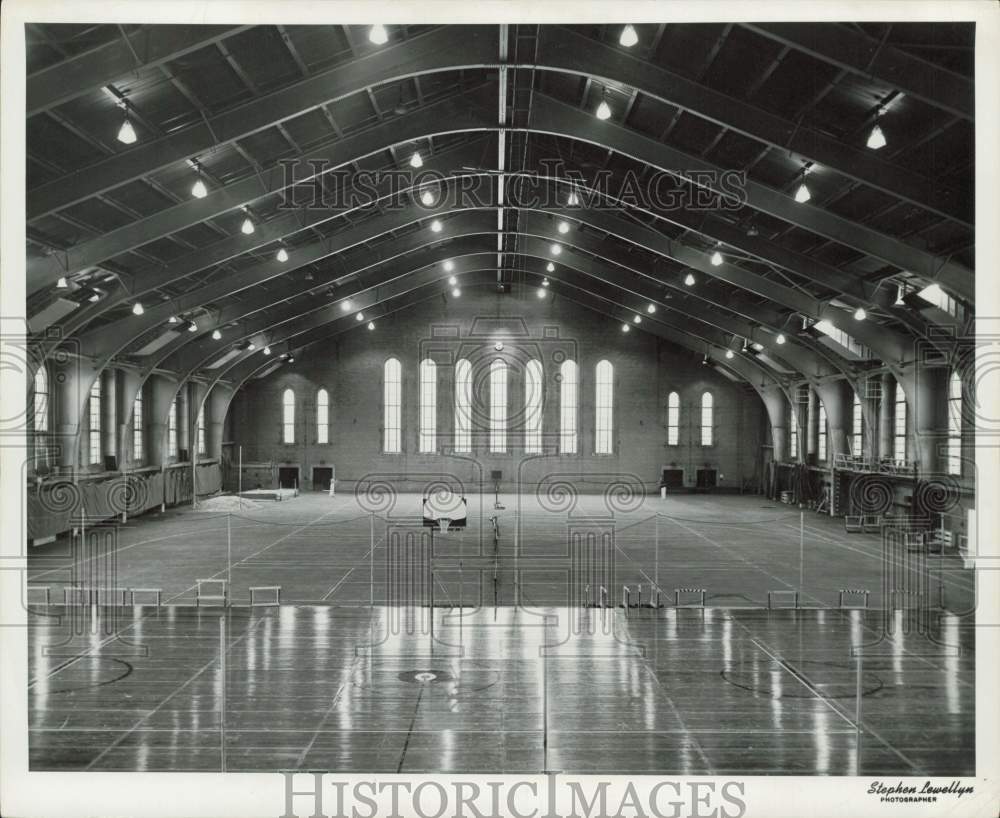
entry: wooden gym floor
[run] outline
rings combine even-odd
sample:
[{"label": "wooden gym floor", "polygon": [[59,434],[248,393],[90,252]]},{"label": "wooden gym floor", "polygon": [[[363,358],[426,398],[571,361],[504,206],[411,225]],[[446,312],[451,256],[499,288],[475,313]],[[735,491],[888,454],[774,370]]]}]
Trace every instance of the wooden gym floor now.
[{"label": "wooden gym floor", "polygon": [[[307,768],[346,772],[613,772],[694,774],[967,775],[974,773],[974,639],[970,573],[946,558],[924,562],[893,554],[899,572],[926,575],[929,594],[915,608],[882,611],[883,557],[879,536],[846,534],[839,522],[807,512],[801,547],[798,511],[754,498],[681,496],[610,510],[602,497],[580,497],[571,510],[529,497],[502,497],[503,511],[493,511],[493,496],[470,498],[468,530],[435,539],[434,604],[431,610],[418,537],[419,496],[402,495],[373,521],[353,496],[304,495],[239,517],[178,510],[133,520],[120,529],[107,559],[88,552],[83,563],[101,562],[116,588],[161,588],[164,606],[62,607],[62,588],[87,576],[64,541],[31,550],[29,584],[50,587],[50,606],[29,597],[30,751],[32,770],[267,770]],[[646,604],[657,578],[664,608],[587,608],[581,585],[585,579],[613,583],[607,603],[621,605],[624,584]],[[599,561],[574,562],[567,541],[603,535],[614,528],[614,571]],[[228,578],[231,607],[195,607],[196,579]],[[282,607],[246,607],[250,585],[281,585]],[[870,589],[871,610],[837,610],[840,588]],[[673,608],[673,588],[704,587],[708,608]],[[800,590],[799,609],[766,610],[768,591]],[[494,555],[491,514],[500,517],[499,562]],[[791,594],[778,594],[772,604],[793,605]]]}]

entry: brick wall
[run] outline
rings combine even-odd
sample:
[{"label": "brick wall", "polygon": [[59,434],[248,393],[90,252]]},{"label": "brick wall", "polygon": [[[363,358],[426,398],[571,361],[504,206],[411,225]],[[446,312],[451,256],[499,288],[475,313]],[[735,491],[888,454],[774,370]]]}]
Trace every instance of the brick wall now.
[{"label": "brick wall", "polygon": [[[492,490],[491,471],[502,470],[504,491],[519,483],[524,491],[559,475],[577,485],[577,490],[601,492],[616,474],[640,480],[655,492],[662,467],[684,468],[686,485],[694,485],[695,469],[707,466],[718,471],[722,488],[738,488],[742,479],[755,477],[764,430],[764,406],[749,386],[735,383],[701,363],[701,357],[636,328],[624,334],[619,324],[560,299],[538,300],[530,290],[526,297],[466,292],[457,300],[436,299],[378,323],[375,332],[359,327],[309,351],[265,378],[248,383],[233,400],[231,428],[234,442],[243,447],[243,462],[299,466],[303,489],[311,488],[312,467],[333,465],[339,488],[350,490],[356,481],[374,476],[395,481],[399,490],[418,490],[437,474],[453,475],[467,491]],[[524,363],[533,357],[542,360],[544,373],[543,455],[524,455],[519,433],[524,402]],[[392,355],[401,360],[403,377],[402,454],[382,454],[382,377],[384,361]],[[474,454],[453,455],[454,362],[463,356],[472,362],[474,375]],[[578,455],[558,454],[559,363],[569,356],[579,363]],[[488,366],[499,354],[508,364],[508,454],[488,452]],[[614,365],[614,454],[595,455],[594,368],[603,357]],[[437,361],[437,454],[418,454],[418,363],[427,356]],[[292,446],[281,443],[281,396],[286,387],[294,390],[296,401],[296,442]],[[700,446],[700,400],[706,388],[715,396],[714,446]],[[327,445],[317,444],[316,393],[322,387],[330,393],[330,439]],[[666,446],[667,399],[672,390],[682,398],[679,445]],[[494,351],[496,340],[505,344],[501,354]]]}]

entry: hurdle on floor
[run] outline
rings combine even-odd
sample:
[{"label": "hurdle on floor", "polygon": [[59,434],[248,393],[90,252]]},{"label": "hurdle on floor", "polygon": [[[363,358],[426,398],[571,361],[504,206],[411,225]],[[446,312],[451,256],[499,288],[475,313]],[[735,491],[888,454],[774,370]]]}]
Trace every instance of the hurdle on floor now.
[{"label": "hurdle on floor", "polygon": [[[161,607],[162,593],[162,589],[158,588],[134,588],[129,591],[131,598],[131,604],[134,606],[151,605],[157,607]],[[153,601],[143,601],[150,597]]]},{"label": "hurdle on floor", "polygon": [[[767,596],[767,607],[769,610],[776,609],[799,609],[799,590],[786,590],[780,589],[778,590],[769,590]],[[779,604],[783,599],[787,600],[790,596],[792,605],[784,604]]]},{"label": "hurdle on floor", "polygon": [[63,604],[67,606],[90,606],[95,605],[99,607],[122,607],[126,606],[127,589],[121,588],[93,588],[70,585],[63,588]]},{"label": "hurdle on floor", "polygon": [[219,579],[196,579],[196,605],[200,606],[205,605],[219,605],[226,606],[228,603],[228,581]]},{"label": "hurdle on floor", "polygon": [[[697,608],[705,608],[707,591],[703,588],[695,588],[688,587],[684,588],[674,588],[674,607]],[[698,603],[690,603],[681,604],[681,594],[694,594],[698,596]]]},{"label": "hurdle on floor", "polygon": [[[250,601],[249,603],[250,607],[267,607],[280,606],[281,586],[274,585],[272,586],[249,586]],[[267,598],[262,600],[258,597],[270,595],[274,598]]]},{"label": "hurdle on floor", "polygon": [[[50,605],[50,588],[46,585],[31,585],[29,584],[26,589],[27,595],[26,597],[28,605],[41,605],[46,607]],[[32,601],[32,595],[42,597],[42,601]]]},{"label": "hurdle on floor", "polygon": [[[843,609],[869,609],[870,591],[866,589],[849,589],[839,589],[838,596],[838,608]],[[845,600],[856,599],[861,598],[861,604],[845,604]]]}]

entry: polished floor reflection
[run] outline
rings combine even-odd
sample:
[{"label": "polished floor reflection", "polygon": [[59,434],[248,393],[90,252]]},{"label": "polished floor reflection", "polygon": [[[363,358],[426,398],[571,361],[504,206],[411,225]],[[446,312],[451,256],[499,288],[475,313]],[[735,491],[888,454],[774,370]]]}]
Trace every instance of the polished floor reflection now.
[{"label": "polished floor reflection", "polygon": [[33,612],[30,628],[30,761],[35,770],[265,771],[297,768],[350,772],[523,772],[826,775],[971,775],[974,771],[974,646],[967,620],[933,611],[731,610],[529,607],[437,608],[415,607],[337,607],[324,605],[218,609],[185,607],[65,608],[53,605]]},{"label": "polished floor reflection", "polygon": [[[909,553],[887,555],[879,534],[847,534],[842,520],[749,496],[675,495],[662,498],[543,494],[500,496],[503,509],[493,509],[494,495],[470,496],[466,531],[435,539],[434,604],[466,605],[527,604],[571,607],[583,600],[585,584],[606,586],[612,602],[620,603],[623,584],[636,593],[642,584],[647,601],[653,584],[663,589],[666,604],[676,588],[704,588],[707,604],[728,607],[767,606],[769,591],[798,591],[801,607],[838,607],[841,589],[866,589],[872,609],[886,606],[887,567],[918,571],[928,596],[923,604],[961,614],[974,610],[973,574],[956,555],[929,555],[920,566],[912,566]],[[179,509],[140,517],[113,529],[114,548],[98,579],[121,588],[160,588],[164,604],[195,605],[198,578],[228,579],[231,601],[248,603],[250,585],[280,585],[283,603],[345,605],[430,603],[411,596],[420,589],[393,583],[386,566],[404,552],[415,520],[419,532],[422,497],[414,493],[377,497],[315,493],[230,516]],[[62,540],[29,550],[29,584],[48,588],[51,602],[63,601],[66,587],[87,580],[79,575],[81,561],[69,542]],[[500,535],[495,549],[491,517],[497,517]],[[575,546],[589,553],[588,561],[574,559]],[[520,577],[520,596],[515,599],[515,568]]]}]

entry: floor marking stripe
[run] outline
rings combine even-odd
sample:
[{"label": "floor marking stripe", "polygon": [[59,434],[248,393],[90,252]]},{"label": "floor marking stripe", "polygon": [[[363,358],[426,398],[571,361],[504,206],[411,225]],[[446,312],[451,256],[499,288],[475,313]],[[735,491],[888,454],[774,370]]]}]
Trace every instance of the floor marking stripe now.
[{"label": "floor marking stripe", "polygon": [[[118,746],[146,721],[160,710],[172,699],[209,668],[217,665],[222,657],[213,657],[210,661],[197,670],[191,676],[144,716],[121,736],[89,762],[85,770],[90,770],[109,752]],[[265,615],[254,621],[248,621],[245,631],[239,638],[227,645],[225,653],[230,653],[237,645],[248,637],[256,627],[268,619]]]}]

